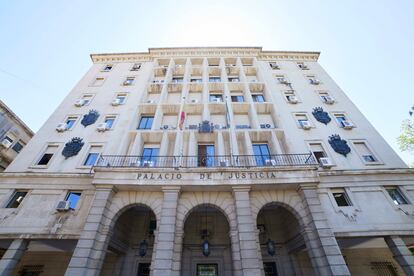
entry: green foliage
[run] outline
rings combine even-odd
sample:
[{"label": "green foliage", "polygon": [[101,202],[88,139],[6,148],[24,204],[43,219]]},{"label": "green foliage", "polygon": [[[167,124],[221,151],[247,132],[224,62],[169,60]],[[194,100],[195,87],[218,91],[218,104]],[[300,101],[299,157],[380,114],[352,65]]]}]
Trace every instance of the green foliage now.
[{"label": "green foliage", "polygon": [[407,119],[402,122],[401,129],[401,133],[399,137],[397,139],[401,151],[407,151],[413,153],[414,153],[414,119]]}]

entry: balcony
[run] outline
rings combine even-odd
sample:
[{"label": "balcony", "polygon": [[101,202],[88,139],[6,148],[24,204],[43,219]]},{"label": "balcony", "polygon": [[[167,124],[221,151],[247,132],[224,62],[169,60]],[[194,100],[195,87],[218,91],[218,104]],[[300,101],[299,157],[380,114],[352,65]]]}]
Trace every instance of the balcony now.
[{"label": "balcony", "polygon": [[139,156],[117,155],[102,155],[99,159],[95,167],[120,168],[211,168],[224,167],[238,168],[261,167],[314,167],[318,166],[318,163],[310,152],[305,154],[287,154],[265,155],[233,155],[211,156]]}]

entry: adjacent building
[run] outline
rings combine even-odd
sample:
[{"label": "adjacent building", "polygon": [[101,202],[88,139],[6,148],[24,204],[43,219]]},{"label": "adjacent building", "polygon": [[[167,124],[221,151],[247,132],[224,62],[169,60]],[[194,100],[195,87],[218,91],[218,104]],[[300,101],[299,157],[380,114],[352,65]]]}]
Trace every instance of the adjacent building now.
[{"label": "adjacent building", "polygon": [[143,53],[93,54],[91,67],[29,143],[0,177],[0,246],[4,252],[0,261],[0,275],[268,275],[414,275],[414,258],[409,249],[414,245],[414,172],[409,169],[320,65],[317,52],[264,51],[259,47],[209,47],[205,48],[153,48]]},{"label": "adjacent building", "polygon": [[7,167],[33,136],[34,134],[30,128],[3,102],[0,100],[0,165],[0,172],[4,171]]}]

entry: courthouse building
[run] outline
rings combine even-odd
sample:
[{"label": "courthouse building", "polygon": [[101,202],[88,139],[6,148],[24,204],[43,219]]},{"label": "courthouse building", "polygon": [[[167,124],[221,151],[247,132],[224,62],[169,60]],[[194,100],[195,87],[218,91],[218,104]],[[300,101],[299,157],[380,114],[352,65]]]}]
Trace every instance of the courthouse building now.
[{"label": "courthouse building", "polygon": [[414,259],[409,248],[414,245],[414,172],[410,170],[318,63],[319,52],[264,51],[259,47],[207,47],[203,48],[153,48],[143,53],[91,54],[93,64],[39,131],[0,177],[0,275],[195,275],[200,276],[263,275],[414,275]]}]

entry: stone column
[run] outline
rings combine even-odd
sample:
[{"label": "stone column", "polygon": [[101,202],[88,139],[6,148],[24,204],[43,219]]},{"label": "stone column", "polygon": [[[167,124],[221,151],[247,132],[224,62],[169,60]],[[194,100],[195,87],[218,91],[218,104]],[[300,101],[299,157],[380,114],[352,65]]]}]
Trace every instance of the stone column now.
[{"label": "stone column", "polygon": [[174,243],[173,261],[173,265],[172,269],[173,271],[172,275],[175,276],[179,276],[181,271],[181,258],[183,247],[183,243],[184,233],[183,229],[176,229]]},{"label": "stone column", "polygon": [[7,276],[12,275],[12,274],[24,253],[27,248],[28,242],[27,240],[19,239],[14,239],[3,256],[0,261],[0,276]]},{"label": "stone column", "polygon": [[156,255],[155,256],[153,266],[153,271],[152,275],[157,276],[168,276],[173,275],[173,266],[174,244],[177,208],[180,188],[178,187],[163,187],[162,189],[164,194],[161,212],[160,217],[160,224],[157,230],[157,242],[155,246],[155,251],[152,253]]},{"label": "stone column", "polygon": [[305,222],[303,234],[305,241],[314,270],[317,275],[351,275],[346,264],[335,237],[330,227],[323,210],[317,192],[317,187],[314,183],[307,185],[301,185],[298,190],[306,210],[306,214],[303,220]]},{"label": "stone column", "polygon": [[240,251],[243,275],[247,275],[251,276],[262,275],[263,268],[263,264],[259,260],[256,235],[256,223],[253,218],[251,210],[249,192],[251,187],[233,187],[233,192],[235,203],[239,240],[240,242]]},{"label": "stone column", "polygon": [[84,227],[65,274],[65,276],[70,276],[75,275],[80,276],[89,275],[99,275],[106,253],[107,245],[110,238],[109,229],[106,225],[110,225],[108,215],[111,202],[116,191],[113,185],[96,185],[95,196],[88,214]]},{"label": "stone column", "polygon": [[387,236],[389,237],[385,237],[385,241],[387,244],[390,250],[393,254],[394,259],[395,259],[407,275],[414,275],[414,257],[410,251],[407,247],[404,241],[398,236]]},{"label": "stone column", "polygon": [[233,229],[229,232],[231,243],[232,254],[233,270],[233,275],[238,276],[242,276],[243,274],[241,259],[240,252],[240,243],[237,229]]}]

